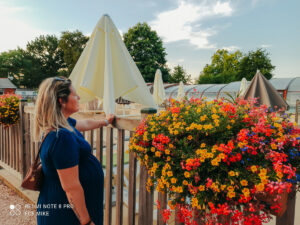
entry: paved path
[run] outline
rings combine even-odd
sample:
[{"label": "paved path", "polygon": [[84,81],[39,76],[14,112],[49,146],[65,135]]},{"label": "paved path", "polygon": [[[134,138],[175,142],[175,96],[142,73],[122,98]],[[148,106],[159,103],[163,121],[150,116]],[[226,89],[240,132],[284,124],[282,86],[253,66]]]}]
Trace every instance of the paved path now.
[{"label": "paved path", "polygon": [[27,202],[13,191],[13,190],[8,187],[0,180],[0,224],[3,225],[36,225],[36,215],[35,210],[32,205]]}]

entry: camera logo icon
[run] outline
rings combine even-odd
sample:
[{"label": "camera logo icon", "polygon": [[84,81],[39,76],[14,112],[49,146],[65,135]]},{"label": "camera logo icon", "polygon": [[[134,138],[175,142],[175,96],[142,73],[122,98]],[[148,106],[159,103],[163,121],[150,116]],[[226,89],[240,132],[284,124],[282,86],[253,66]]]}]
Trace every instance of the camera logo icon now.
[{"label": "camera logo icon", "polygon": [[10,209],[10,215],[13,216],[17,216],[21,215],[21,205],[18,204],[16,205],[11,204],[9,207]]}]

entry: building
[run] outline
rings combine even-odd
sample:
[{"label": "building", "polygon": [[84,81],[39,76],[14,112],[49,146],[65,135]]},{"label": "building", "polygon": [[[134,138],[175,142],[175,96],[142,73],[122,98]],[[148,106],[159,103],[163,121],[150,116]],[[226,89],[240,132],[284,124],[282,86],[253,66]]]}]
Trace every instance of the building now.
[{"label": "building", "polygon": [[17,87],[7,78],[0,78],[0,95],[7,94],[14,94],[15,92]]}]

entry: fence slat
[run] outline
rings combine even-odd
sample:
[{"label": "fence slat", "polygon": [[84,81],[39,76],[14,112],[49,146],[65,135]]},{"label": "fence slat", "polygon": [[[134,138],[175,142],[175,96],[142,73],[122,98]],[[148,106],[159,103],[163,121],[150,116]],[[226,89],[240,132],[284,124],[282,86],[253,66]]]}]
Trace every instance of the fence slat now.
[{"label": "fence slat", "polygon": [[157,210],[157,225],[163,225],[167,224],[163,221],[163,216],[161,212],[162,210],[167,208],[167,194],[164,194],[160,192],[158,194],[158,201],[160,206]]},{"label": "fence slat", "polygon": [[105,171],[106,169],[105,186],[105,225],[111,225],[112,219],[112,183],[113,163],[113,128],[109,127],[107,127],[106,134],[106,166]]},{"label": "fence slat", "polygon": [[124,138],[125,134],[124,130],[118,130],[118,134],[117,151],[117,180],[116,185],[117,183],[116,202],[116,225],[122,225],[123,223],[123,192],[124,172]]},{"label": "fence slat", "polygon": [[25,118],[24,107],[25,103],[21,101],[19,106],[20,118],[20,122],[19,131],[20,135],[19,139],[20,143],[19,156],[19,166],[22,177],[23,178],[24,178],[26,174],[25,165],[25,159],[26,161],[25,152],[26,146],[25,139],[24,134],[25,136]]},{"label": "fence slat", "polygon": [[[128,198],[128,224],[131,225],[135,225],[135,218],[136,192],[136,178],[137,162],[133,152],[130,152],[129,155],[129,179]],[[133,132],[130,132],[130,137],[132,137]]]},{"label": "fence slat", "polygon": [[13,155],[12,140],[12,128],[11,125],[8,129],[9,137],[9,150],[8,148],[9,156],[9,160],[8,165],[11,167],[13,167]]},{"label": "fence slat", "polygon": [[153,191],[149,192],[147,190],[146,186],[148,177],[148,173],[147,168],[143,165],[141,165],[140,170],[140,177],[139,196],[139,223],[137,224],[143,224],[143,223],[151,225],[152,223],[153,225],[153,206],[154,198]]},{"label": "fence slat", "polygon": [[98,160],[99,160],[101,165],[103,164],[103,127],[97,129],[96,146],[96,156]]},{"label": "fence slat", "polygon": [[0,160],[3,161],[3,147],[4,143],[3,136],[3,126],[4,125],[0,124]]}]

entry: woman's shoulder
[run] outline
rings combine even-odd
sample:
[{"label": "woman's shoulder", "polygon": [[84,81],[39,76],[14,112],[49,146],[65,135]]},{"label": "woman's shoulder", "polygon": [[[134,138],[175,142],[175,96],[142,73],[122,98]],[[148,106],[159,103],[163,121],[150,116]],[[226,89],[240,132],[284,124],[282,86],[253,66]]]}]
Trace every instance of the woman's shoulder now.
[{"label": "woman's shoulder", "polygon": [[72,137],[75,135],[74,131],[70,131],[69,129],[65,128],[58,128],[60,129],[50,131],[47,136],[51,137],[55,139],[65,138]]}]

